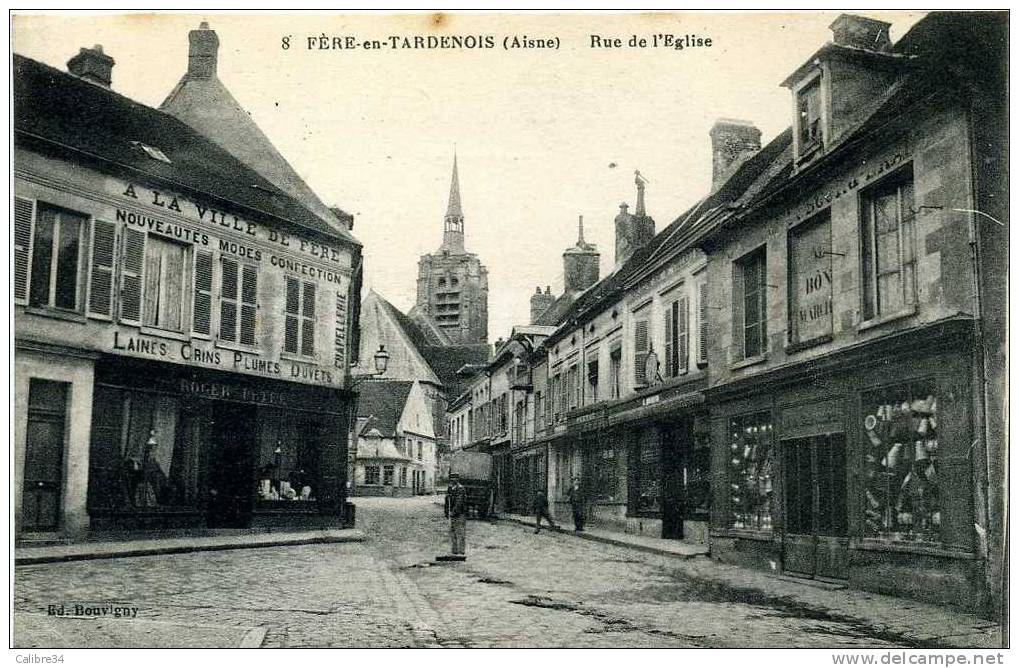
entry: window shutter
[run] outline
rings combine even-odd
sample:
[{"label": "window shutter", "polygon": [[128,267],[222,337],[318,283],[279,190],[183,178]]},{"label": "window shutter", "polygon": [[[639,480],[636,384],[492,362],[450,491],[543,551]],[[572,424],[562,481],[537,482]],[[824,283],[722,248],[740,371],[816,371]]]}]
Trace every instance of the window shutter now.
[{"label": "window shutter", "polygon": [[286,277],[285,314],[284,351],[297,354],[298,348],[299,313],[300,309],[300,283],[296,278]]},{"label": "window shutter", "polygon": [[92,237],[89,288],[88,309],[89,315],[109,318],[112,313],[113,274],[116,233],[116,226],[112,223],[95,220],[92,227]]},{"label": "window shutter", "polygon": [[257,289],[258,275],[256,267],[244,264],[243,268],[241,300],[240,343],[246,345],[255,345],[257,301]]},{"label": "window shutter", "polygon": [[670,377],[676,375],[676,369],[673,356],[675,349],[673,344],[674,328],[674,302],[667,305],[665,309],[665,341],[664,350],[665,376]]},{"label": "window shutter", "polygon": [[125,227],[123,238],[123,255],[121,271],[120,317],[123,322],[140,325],[141,315],[142,285],[145,258],[146,233]]},{"label": "window shutter", "polygon": [[195,266],[192,328],[195,333],[209,335],[211,331],[211,319],[213,272],[213,254],[208,251],[197,251],[195,257]]},{"label": "window shutter", "polygon": [[732,353],[730,362],[745,358],[744,337],[744,283],[743,268],[738,264],[733,264],[733,296],[732,319]]},{"label": "window shutter", "polygon": [[221,262],[222,269],[221,280],[219,338],[225,341],[236,341],[237,320],[238,312],[238,262],[222,257]]},{"label": "window shutter", "polygon": [[315,314],[315,294],[316,286],[311,283],[304,283],[302,310],[303,319],[301,331],[301,354],[306,355],[314,355]]},{"label": "window shutter", "polygon": [[647,384],[646,375],[646,367],[648,348],[648,324],[647,320],[641,320],[636,322],[635,326],[634,347],[634,376],[635,384],[639,386]]},{"label": "window shutter", "polygon": [[902,186],[900,192],[901,201],[900,206],[902,222],[900,232],[902,256],[903,303],[907,305],[915,304],[915,268],[916,264],[914,199],[912,173],[910,172]]},{"label": "window shutter", "polygon": [[688,298],[684,296],[678,300],[677,304],[678,312],[677,322],[678,332],[678,339],[677,352],[678,356],[677,373],[684,373],[688,371],[689,365],[689,329],[688,306]]},{"label": "window shutter", "polygon": [[30,274],[30,261],[32,250],[34,200],[15,197],[14,210],[14,299],[16,303],[27,303]]},{"label": "window shutter", "polygon": [[707,364],[708,360],[708,316],[707,293],[707,283],[706,281],[698,285],[698,364]]}]

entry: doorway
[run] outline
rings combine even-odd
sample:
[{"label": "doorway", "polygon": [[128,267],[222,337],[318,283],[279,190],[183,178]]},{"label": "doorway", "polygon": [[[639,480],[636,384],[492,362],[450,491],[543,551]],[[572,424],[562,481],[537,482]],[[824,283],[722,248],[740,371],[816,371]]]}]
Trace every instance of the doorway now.
[{"label": "doorway", "polygon": [[784,481],[785,530],[783,537],[783,563],[785,571],[817,578],[845,579],[848,574],[848,529],[846,493],[846,451],[844,434],[826,434],[782,441]]},{"label": "doorway", "polygon": [[26,531],[50,531],[58,529],[61,506],[61,492],[63,477],[63,458],[68,390],[68,383],[36,379],[31,379],[29,392],[22,500],[22,528]]},{"label": "doorway", "polygon": [[662,537],[669,539],[684,539],[685,497],[685,480],[687,469],[687,462],[692,452],[693,444],[692,421],[684,420],[673,424],[664,430],[661,455],[662,475]]},{"label": "doorway", "polygon": [[214,404],[212,412],[211,437],[210,441],[211,449],[207,522],[210,527],[247,527],[250,521],[255,489],[253,458],[255,443],[255,407],[221,402]]}]

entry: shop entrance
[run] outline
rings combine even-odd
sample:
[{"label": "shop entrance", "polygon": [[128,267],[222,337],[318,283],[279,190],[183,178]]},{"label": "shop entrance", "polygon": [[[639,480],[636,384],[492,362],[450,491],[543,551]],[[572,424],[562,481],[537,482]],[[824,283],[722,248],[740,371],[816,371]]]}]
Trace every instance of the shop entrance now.
[{"label": "shop entrance", "polygon": [[785,531],[783,538],[783,564],[786,571],[813,577],[843,579],[847,577],[848,528],[846,494],[846,451],[844,434],[826,434],[782,441],[784,481]]},{"label": "shop entrance", "polygon": [[61,490],[63,475],[63,457],[68,383],[32,379],[30,384],[22,501],[22,526],[24,531],[44,531],[57,529],[59,524]]},{"label": "shop entrance", "polygon": [[662,538],[679,539],[684,538],[683,523],[685,516],[685,478],[687,474],[687,461],[691,455],[693,442],[692,421],[686,420],[672,424],[664,430],[661,456],[662,476]]},{"label": "shop entrance", "polygon": [[218,402],[213,405],[211,429],[211,454],[207,521],[210,527],[247,527],[250,521],[255,490],[253,463],[253,453],[255,446],[254,426],[256,422],[253,406]]}]

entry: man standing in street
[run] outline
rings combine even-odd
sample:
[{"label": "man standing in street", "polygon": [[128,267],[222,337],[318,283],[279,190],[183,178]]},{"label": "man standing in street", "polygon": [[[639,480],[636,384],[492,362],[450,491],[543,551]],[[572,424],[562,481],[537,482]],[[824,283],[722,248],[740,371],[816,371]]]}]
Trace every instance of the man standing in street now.
[{"label": "man standing in street", "polygon": [[459,475],[454,474],[450,476],[450,484],[447,490],[445,501],[445,516],[450,519],[450,534],[452,554],[456,556],[465,556],[466,546],[466,531],[467,497],[466,490],[460,482]]},{"label": "man standing in street", "polygon": [[585,501],[584,494],[577,479],[574,479],[571,487],[568,493],[568,498],[572,511],[574,527],[575,532],[582,532],[585,518]]},{"label": "man standing in street", "polygon": [[542,488],[539,488],[535,496],[534,509],[536,516],[536,528],[535,533],[539,533],[540,529],[541,521],[543,517],[547,520],[550,528],[554,530],[555,526],[549,514],[549,503],[546,491]]}]

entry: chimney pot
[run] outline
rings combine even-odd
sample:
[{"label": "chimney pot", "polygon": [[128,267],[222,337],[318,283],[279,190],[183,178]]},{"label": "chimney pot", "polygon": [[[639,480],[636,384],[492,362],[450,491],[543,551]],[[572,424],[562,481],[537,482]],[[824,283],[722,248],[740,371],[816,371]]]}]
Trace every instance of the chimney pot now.
[{"label": "chimney pot", "polygon": [[87,81],[107,88],[111,88],[112,78],[112,69],[115,63],[114,59],[104,53],[101,45],[95,45],[91,49],[82,47],[76,56],[72,57],[67,63],[68,71],[72,74]]}]

